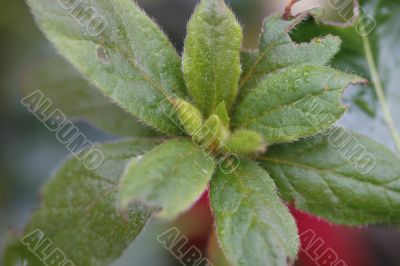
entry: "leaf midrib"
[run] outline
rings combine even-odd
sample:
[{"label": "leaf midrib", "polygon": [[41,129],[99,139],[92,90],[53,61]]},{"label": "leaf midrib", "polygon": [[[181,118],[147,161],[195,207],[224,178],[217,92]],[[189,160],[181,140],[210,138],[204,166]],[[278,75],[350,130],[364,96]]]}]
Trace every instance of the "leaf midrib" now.
[{"label": "leaf midrib", "polygon": [[[275,227],[271,226],[269,223],[265,222],[261,219],[258,218],[258,213],[255,209],[252,212],[252,220],[257,224],[270,228],[273,233],[276,237],[276,239],[280,242],[281,246],[285,249],[287,254],[290,254],[290,246],[289,248],[280,236],[282,236],[276,231]],[[233,173],[238,181],[242,189],[242,191],[245,191],[248,196],[249,197],[242,197],[241,199],[241,203],[248,203],[250,198],[255,195],[254,194],[253,189],[248,190],[245,185],[241,175],[239,177],[237,172]],[[276,217],[280,217],[277,219],[281,220],[282,218],[275,210],[275,208],[268,208],[270,212],[276,214]],[[264,179],[262,179],[262,181],[266,186],[270,185],[266,183]],[[279,197],[275,194],[275,199],[279,201]],[[272,180],[268,173],[263,173],[266,175]],[[240,208],[237,208],[236,212],[238,212]],[[255,178],[259,178],[261,177],[257,177]],[[248,227],[246,231],[248,231]]]},{"label": "leaf midrib", "polygon": [[[125,38],[126,43],[124,45],[128,44],[129,51],[126,52],[117,46],[113,45],[104,39],[98,43],[94,42],[94,40],[90,39],[81,38],[82,36],[77,37],[73,35],[71,35],[66,32],[61,28],[56,32],[64,32],[63,37],[73,40],[87,42],[97,45],[101,45],[106,47],[120,54],[129,62],[131,66],[139,72],[143,79],[149,83],[150,85],[158,90],[171,102],[168,94],[164,88],[161,84],[154,80],[137,64],[135,60],[134,51],[129,38],[127,36],[127,32],[122,21],[121,14],[116,13],[115,8],[111,5],[112,9],[110,8],[111,13],[114,15],[114,19],[120,23],[116,23],[118,29],[122,31]],[[48,14],[51,16],[53,14]],[[102,42],[105,40],[107,42]],[[177,51],[173,48],[175,52]]]},{"label": "leaf midrib", "polygon": [[263,117],[267,116],[272,113],[288,107],[290,105],[296,104],[297,103],[309,97],[318,97],[322,100],[324,99],[319,96],[320,96],[328,92],[329,91],[330,92],[341,91],[342,89],[341,88],[335,89],[331,89],[331,90],[325,88],[325,89],[321,90],[316,93],[310,94],[304,94],[302,95],[298,98],[292,100],[284,104],[280,104],[275,106],[272,108],[263,110],[263,111],[259,113],[251,119],[250,119],[243,123],[238,126],[239,127],[247,127],[254,122]]},{"label": "leaf midrib", "polygon": [[[309,170],[320,173],[328,173],[332,174],[337,175],[344,178],[353,180],[354,181],[351,177],[344,174],[336,171],[332,168],[320,168],[313,166],[286,160],[264,156],[262,156],[257,158],[258,160],[267,161],[278,164],[282,165],[286,165],[299,168],[306,170]],[[400,193],[400,190],[397,190],[393,188],[387,187],[387,184],[393,183],[395,181],[400,180],[400,177],[395,179],[387,181],[385,184],[381,184],[375,183],[370,180],[366,179],[361,179],[357,178],[356,181],[377,187],[386,190],[388,190],[395,193]]]},{"label": "leaf midrib", "polygon": [[259,55],[256,61],[240,82],[239,85],[239,90],[243,87],[246,82],[249,81],[252,76],[256,68],[260,63],[272,49],[279,45],[278,43],[281,37],[288,33],[298,24],[298,20],[294,20],[293,23],[288,25],[284,31],[280,34],[279,33],[279,37],[274,40],[261,54],[258,52]]}]

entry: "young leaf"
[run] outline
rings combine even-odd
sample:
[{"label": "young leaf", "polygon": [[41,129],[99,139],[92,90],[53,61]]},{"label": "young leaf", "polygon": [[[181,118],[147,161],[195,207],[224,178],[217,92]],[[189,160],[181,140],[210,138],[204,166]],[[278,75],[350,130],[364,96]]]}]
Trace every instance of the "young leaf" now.
[{"label": "young leaf", "polygon": [[237,107],[233,119],[233,124],[235,128],[243,128],[252,130],[262,134],[267,143],[271,144],[294,141],[304,137],[312,136],[329,127],[341,117],[346,109],[341,103],[342,92],[349,84],[364,83],[367,81],[355,75],[349,74],[326,67],[320,66],[302,66],[300,67],[290,67],[276,73],[270,75],[259,83],[243,100]]},{"label": "young leaf", "polygon": [[26,241],[25,245],[19,241],[10,245],[5,257],[7,265],[17,265],[18,261],[26,261],[30,265],[50,265],[51,256],[47,257],[50,261],[38,262],[37,256],[47,259],[45,254],[40,253],[40,245],[32,245],[35,243],[43,243],[46,237],[52,242],[51,247],[45,252],[50,252],[58,248],[65,254],[65,264],[69,259],[76,265],[108,265],[120,256],[129,244],[141,231],[149,217],[150,212],[139,205],[132,205],[125,214],[118,211],[116,207],[116,190],[119,184],[119,179],[129,159],[151,149],[158,142],[147,140],[133,140],[101,145],[97,147],[104,155],[104,161],[95,171],[87,170],[81,161],[70,159],[58,170],[54,177],[45,188],[41,196],[42,200],[41,206],[33,215],[23,234],[25,236],[37,233],[42,238],[36,241]]},{"label": "young leaf", "polygon": [[122,207],[127,207],[130,202],[139,201],[151,207],[160,208],[159,217],[169,219],[173,218],[189,208],[201,195],[206,188],[214,169],[214,162],[212,158],[199,148],[193,145],[190,141],[182,140],[167,141],[143,156],[135,159],[130,163],[124,174],[119,193],[119,202]]},{"label": "young leaf", "polygon": [[198,109],[189,103],[181,99],[174,99],[173,102],[174,107],[176,110],[177,116],[179,120],[180,123],[189,136],[194,136],[200,129],[203,123],[203,120],[202,115]]},{"label": "young leaf", "polygon": [[167,38],[159,29],[131,0],[117,0],[113,1],[97,0],[80,2],[76,6],[76,1],[28,0],[30,6],[37,22],[43,31],[61,53],[67,58],[91,81],[123,108],[148,124],[166,133],[176,134],[180,132],[178,127],[164,114],[172,108],[167,98],[175,94],[185,98],[184,85],[180,70],[181,65],[179,56]]},{"label": "young leaf", "polygon": [[91,85],[76,71],[60,57],[53,56],[44,59],[34,66],[26,74],[23,87],[25,88],[24,94],[28,95],[38,90],[44,94],[44,97],[52,101],[51,112],[58,108],[70,119],[84,119],[96,126],[106,131],[118,136],[133,136],[140,137],[156,135],[156,133],[148,127],[147,128],[140,124],[135,117],[125,111],[101,93],[98,89]]},{"label": "young leaf", "polygon": [[224,143],[223,148],[227,151],[235,154],[248,155],[253,155],[259,153],[264,153],[266,149],[266,144],[264,141],[262,136],[258,133],[253,131],[245,130],[240,130],[233,133]]},{"label": "young leaf", "polygon": [[289,21],[283,20],[281,14],[276,14],[269,17],[264,21],[263,32],[261,36],[259,50],[252,52],[242,52],[243,73],[239,85],[241,99],[254,88],[259,80],[263,78],[268,74],[280,69],[291,66],[296,66],[305,64],[325,66],[339,50],[341,42],[340,38],[330,35],[320,38],[314,38],[311,42],[298,44],[291,40],[289,33],[302,20],[296,19]]},{"label": "young leaf", "polygon": [[223,102],[222,102],[216,107],[215,114],[216,115],[220,118],[223,123],[225,127],[229,129],[230,125],[230,118],[228,112],[226,108],[226,104]]},{"label": "young leaf", "polygon": [[399,158],[383,146],[363,136],[343,129],[338,128],[323,135],[319,135],[311,139],[305,140],[290,145],[272,146],[266,156],[260,158],[262,166],[270,172],[276,183],[282,196],[288,201],[293,201],[296,207],[327,219],[333,222],[352,225],[382,223],[398,223],[400,219],[400,169]]},{"label": "young leaf", "polygon": [[219,117],[219,116],[215,115],[211,115],[207,120],[202,127],[200,134],[200,141],[201,145],[213,151],[215,151],[219,149],[221,145],[224,141],[229,135],[229,131]]},{"label": "young leaf", "polygon": [[207,117],[215,111],[215,109],[220,102],[224,101],[228,110],[236,98],[241,70],[240,61],[240,50],[242,38],[242,30],[234,15],[224,2],[224,0],[202,0],[196,9],[188,25],[187,37],[185,43],[183,62],[183,70],[189,93],[197,106],[203,113]]},{"label": "young leaf", "polygon": [[266,172],[254,162],[243,158],[238,169],[229,175],[225,175],[220,171],[216,173],[211,183],[211,202],[215,217],[218,239],[227,257],[234,266],[242,266],[287,265],[287,258],[293,259],[296,257],[299,245],[296,225],[294,220],[286,207],[277,196],[275,184]]}]

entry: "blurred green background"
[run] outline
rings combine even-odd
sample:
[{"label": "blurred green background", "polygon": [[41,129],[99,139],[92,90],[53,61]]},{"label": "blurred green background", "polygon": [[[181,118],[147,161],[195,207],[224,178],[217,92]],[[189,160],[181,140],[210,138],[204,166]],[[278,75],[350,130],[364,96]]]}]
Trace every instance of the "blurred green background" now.
[{"label": "blurred green background", "polygon": [[[3,247],[6,231],[12,227],[20,229],[27,220],[32,209],[37,207],[37,196],[41,186],[69,153],[42,124],[20,104],[20,99],[29,83],[28,74],[45,59],[54,55],[55,51],[34,24],[28,8],[23,0],[2,0],[3,5],[0,11],[0,138],[0,251]],[[138,3],[157,21],[166,32],[177,49],[181,50],[185,34],[186,24],[197,1],[189,0],[142,0]],[[361,88],[353,88],[346,94],[345,101],[349,103],[358,99],[372,111],[365,113],[366,109],[354,107],[342,121],[342,123],[360,132],[371,136],[389,147],[393,148],[390,137],[379,115],[375,118],[370,116],[376,112],[376,105],[372,92],[360,92]],[[155,223],[148,228],[115,265],[146,265],[157,266],[180,265],[156,240],[156,235],[170,226]],[[256,48],[259,31],[264,17],[273,12],[282,11],[286,1],[270,0],[232,0],[230,4],[234,9],[245,29],[245,48]],[[400,238],[399,234],[393,230],[377,228],[363,231],[374,248],[376,265],[400,265],[400,259],[397,251]],[[184,233],[205,242],[201,235],[210,231],[208,210],[200,208],[190,215],[180,219],[177,223]],[[93,141],[103,141],[115,139],[112,135],[102,132],[84,121],[77,121],[76,125]],[[303,6],[296,10],[319,3],[327,5],[325,1],[305,1]]]}]

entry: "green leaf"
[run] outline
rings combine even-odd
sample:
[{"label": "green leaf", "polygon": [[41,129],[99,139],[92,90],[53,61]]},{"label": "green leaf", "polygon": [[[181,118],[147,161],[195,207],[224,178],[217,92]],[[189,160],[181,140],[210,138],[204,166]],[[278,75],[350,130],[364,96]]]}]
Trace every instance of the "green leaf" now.
[{"label": "green leaf", "polygon": [[154,131],[140,124],[135,117],[125,111],[100,92],[96,87],[92,86],[78,73],[62,59],[60,57],[53,56],[44,58],[31,68],[26,74],[24,80],[24,94],[28,95],[39,89],[44,95],[44,97],[52,100],[52,110],[59,109],[70,119],[78,119],[83,118],[101,129],[119,136],[135,136],[137,137],[155,135]]},{"label": "green leaf", "polygon": [[226,128],[229,128],[230,126],[230,118],[228,112],[226,108],[226,104],[223,102],[221,102],[216,108],[215,113],[221,120]]},{"label": "green leaf", "polygon": [[258,81],[263,78],[268,74],[289,66],[296,66],[305,64],[316,65],[326,65],[339,50],[341,42],[340,38],[330,35],[313,39],[311,42],[298,44],[292,41],[289,32],[301,21],[297,19],[289,21],[283,20],[281,14],[276,14],[269,17],[264,21],[263,32],[261,36],[259,50],[251,52],[242,52],[243,73],[240,82],[240,98],[244,97],[256,86]]},{"label": "green leaf", "polygon": [[244,130],[240,130],[233,133],[224,143],[223,148],[227,151],[235,154],[246,155],[253,155],[259,153],[264,153],[266,149],[266,144],[261,135],[256,132],[252,131]]},{"label": "green leaf", "polygon": [[182,125],[184,129],[189,136],[195,136],[199,131],[200,130],[203,123],[203,119],[202,115],[198,109],[191,104],[181,99],[173,99],[173,104],[177,114],[178,120],[179,118],[180,125]]},{"label": "green leaf", "polygon": [[[400,131],[400,118],[394,114],[400,113],[400,91],[398,88],[398,82],[400,62],[400,51],[397,46],[400,41],[400,19],[398,15],[400,11],[400,1],[378,0],[365,0],[360,1],[364,22],[373,20],[377,23],[375,29],[367,35],[372,47],[373,56],[377,65],[378,71],[384,88],[387,101],[391,110],[396,128]],[[370,72],[366,57],[362,38],[358,32],[359,24],[345,28],[326,25],[316,23],[311,20],[301,24],[295,32],[294,38],[298,41],[305,41],[312,38],[326,34],[334,34],[339,36],[343,41],[342,49],[332,63],[335,66],[345,69],[350,69],[370,79]],[[384,121],[381,116],[378,100],[374,91],[374,84],[371,82],[369,88],[361,88],[348,95],[348,101],[352,101],[355,103],[343,123],[347,127],[378,140],[388,146],[394,147],[393,142],[390,137]],[[350,6],[350,2],[344,6]],[[341,5],[338,1],[337,5]]]},{"label": "green leaf", "polygon": [[126,207],[131,202],[140,201],[148,206],[161,209],[157,217],[168,219],[173,218],[189,208],[201,195],[205,190],[213,172],[214,166],[214,161],[210,156],[187,140],[172,140],[164,143],[143,156],[132,160],[125,172],[123,177],[119,194],[119,202],[122,207]]},{"label": "green leaf", "polygon": [[[44,258],[51,252],[58,248],[65,254],[66,260],[71,260],[74,265],[108,265],[120,256],[126,248],[140,233],[149,217],[150,212],[139,205],[133,205],[124,213],[119,212],[116,206],[116,192],[119,184],[119,180],[129,160],[133,157],[144,153],[158,143],[151,140],[131,140],[96,146],[104,156],[104,162],[94,171],[88,170],[80,160],[70,159],[57,171],[53,178],[46,186],[41,196],[42,201],[41,206],[33,215],[23,234],[25,241],[17,241],[9,246],[6,256],[6,265],[17,265],[18,261],[28,260],[26,265],[49,265],[51,255],[44,264],[37,260],[37,256]],[[52,243],[49,249],[43,250],[38,243],[44,244],[45,237],[49,239]],[[42,249],[45,254],[40,253]]]},{"label": "green leaf", "polygon": [[[293,31],[292,38],[298,42],[304,42],[322,35],[332,34],[339,37],[342,41],[341,49],[340,50],[332,61],[332,65],[340,67],[349,68],[369,78],[369,72],[364,52],[362,39],[356,28],[356,24],[353,26],[344,27],[329,25],[325,25],[320,22],[323,18],[317,18],[317,22],[311,19],[308,20],[298,25],[296,31]],[[389,1],[375,0],[361,1],[368,4],[362,7],[370,6],[367,11],[367,15],[376,19],[380,8],[384,9],[385,6],[389,6],[392,8],[399,4],[388,5]],[[372,31],[369,36],[372,42],[374,47],[377,48],[376,45],[377,38],[393,38],[391,33],[377,36],[378,31]],[[343,7],[351,7],[349,10],[353,8],[354,1],[346,3]],[[386,28],[385,19],[380,15],[378,21],[383,23]],[[329,10],[330,13],[333,11],[337,13],[344,10],[339,9],[337,10]],[[381,8],[377,6],[378,1]],[[347,15],[354,15],[347,12]],[[390,16],[391,12],[386,15]],[[379,51],[375,49],[375,53]],[[324,11],[327,13],[328,9]],[[342,18],[338,18],[339,21]]]},{"label": "green leaf", "polygon": [[232,173],[227,175],[220,171],[216,173],[211,183],[211,202],[216,221],[217,235],[224,252],[233,265],[250,265],[254,266],[275,265],[287,266],[287,258],[293,259],[296,257],[299,245],[296,224],[288,209],[281,201],[277,195],[275,184],[268,174],[254,162],[243,158],[238,169]]},{"label": "green leaf", "polygon": [[226,5],[223,0],[202,0],[196,9],[188,25],[187,37],[185,43],[183,62],[183,70],[189,93],[197,106],[203,113],[206,117],[213,113],[220,102],[224,101],[228,110],[231,106],[236,98],[241,70],[240,61],[240,50],[242,38],[242,30],[234,15]]},{"label": "green leaf", "polygon": [[237,107],[233,119],[233,124],[235,128],[243,128],[252,130],[262,134],[266,142],[270,144],[294,141],[304,137],[312,136],[326,129],[334,123],[342,116],[346,109],[341,102],[342,92],[349,84],[364,83],[367,81],[360,77],[322,66],[302,66],[300,67],[289,67],[281,71],[270,75],[259,83],[243,100]]},{"label": "green leaf", "polygon": [[225,255],[218,242],[217,235],[216,237],[216,232],[213,231],[210,235],[209,238],[207,248],[207,257],[211,262],[213,265],[220,266],[231,266],[231,265]]},{"label": "green leaf", "polygon": [[181,131],[166,114],[172,107],[168,101],[168,97],[175,94],[185,98],[184,83],[180,69],[181,65],[179,56],[167,38],[159,29],[131,0],[117,0],[113,1],[99,0],[80,2],[77,6],[75,1],[27,0],[38,24],[60,53],[70,60],[77,69],[84,73],[85,77],[99,87],[103,92],[123,108],[149,125],[166,133],[177,134]]},{"label": "green leaf", "polygon": [[400,169],[399,158],[386,148],[368,138],[341,128],[336,128],[323,135],[319,135],[311,139],[302,141],[289,145],[273,146],[265,157],[260,158],[263,167],[270,172],[276,183],[283,198],[287,201],[294,201],[296,208],[307,211],[336,223],[353,225],[362,224],[387,223],[395,223],[400,221]]},{"label": "green leaf", "polygon": [[217,151],[221,146],[225,139],[229,136],[230,132],[229,131],[225,126],[221,119],[216,115],[211,115],[205,122],[203,125],[199,136],[202,147],[207,148],[212,151]]}]

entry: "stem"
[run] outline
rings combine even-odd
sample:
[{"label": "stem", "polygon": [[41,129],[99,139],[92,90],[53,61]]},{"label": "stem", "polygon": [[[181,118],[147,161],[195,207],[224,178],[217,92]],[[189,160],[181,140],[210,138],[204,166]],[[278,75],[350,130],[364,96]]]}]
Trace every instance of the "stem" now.
[{"label": "stem", "polygon": [[374,87],[376,93],[383,112],[384,118],[398,152],[400,152],[400,136],[396,129],[392,115],[384,93],[384,91],[379,73],[378,72],[377,67],[375,61],[373,57],[372,51],[369,39],[364,30],[364,25],[361,25],[362,31],[363,31],[361,35],[363,43],[364,49],[368,64]]}]

